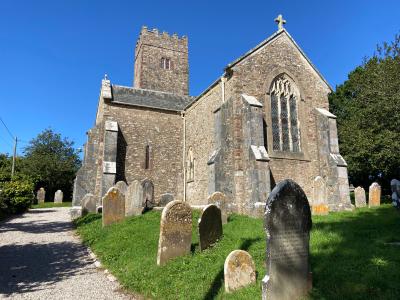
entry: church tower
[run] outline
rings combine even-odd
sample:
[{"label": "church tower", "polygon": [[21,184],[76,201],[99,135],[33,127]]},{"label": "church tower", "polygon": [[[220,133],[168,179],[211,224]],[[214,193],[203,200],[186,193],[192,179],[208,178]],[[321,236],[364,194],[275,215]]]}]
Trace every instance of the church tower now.
[{"label": "church tower", "polygon": [[134,88],[146,89],[171,93],[181,95],[189,95],[188,78],[189,74],[188,59],[188,39],[184,36],[179,38],[176,34],[170,35],[165,32],[160,33],[157,29],[150,30],[144,25],[141,30],[139,38],[136,45],[135,52],[134,77]]}]

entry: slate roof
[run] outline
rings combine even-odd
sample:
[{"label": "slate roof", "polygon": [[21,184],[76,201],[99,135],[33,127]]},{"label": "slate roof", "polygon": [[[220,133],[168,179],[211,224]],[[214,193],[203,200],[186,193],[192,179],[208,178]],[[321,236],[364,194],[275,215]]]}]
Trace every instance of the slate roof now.
[{"label": "slate roof", "polygon": [[112,85],[112,98],[111,102],[114,103],[129,105],[142,107],[153,108],[178,112],[184,110],[185,107],[195,99],[190,96],[178,95],[170,93],[135,88],[115,85]]}]

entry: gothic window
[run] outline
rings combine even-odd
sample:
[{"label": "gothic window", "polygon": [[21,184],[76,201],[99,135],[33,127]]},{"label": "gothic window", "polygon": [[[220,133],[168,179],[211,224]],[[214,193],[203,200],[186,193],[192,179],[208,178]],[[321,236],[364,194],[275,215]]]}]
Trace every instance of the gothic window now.
[{"label": "gothic window", "polygon": [[171,68],[171,62],[169,58],[167,58],[163,57],[161,60],[161,68],[166,70],[170,70]]},{"label": "gothic window", "polygon": [[298,108],[299,92],[294,82],[285,74],[281,74],[272,82],[270,90],[271,101],[272,145],[274,151],[299,152],[301,151],[300,146],[300,134],[298,116]]},{"label": "gothic window", "polygon": [[151,149],[149,145],[146,145],[145,150],[145,161],[144,168],[146,169],[150,169],[150,153]]},{"label": "gothic window", "polygon": [[192,148],[190,147],[188,151],[187,162],[187,181],[189,182],[194,181],[194,169],[195,165],[194,162],[195,162]]}]

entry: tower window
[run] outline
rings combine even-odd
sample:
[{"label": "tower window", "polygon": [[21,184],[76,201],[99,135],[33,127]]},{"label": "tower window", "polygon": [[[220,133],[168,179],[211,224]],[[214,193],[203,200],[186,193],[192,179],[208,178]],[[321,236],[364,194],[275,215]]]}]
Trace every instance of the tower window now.
[{"label": "tower window", "polygon": [[145,161],[144,168],[146,169],[150,169],[150,152],[151,150],[149,145],[146,145],[145,150]]},{"label": "tower window", "polygon": [[170,70],[171,68],[171,60],[168,58],[163,57],[162,59],[161,57],[161,68],[166,70]]}]

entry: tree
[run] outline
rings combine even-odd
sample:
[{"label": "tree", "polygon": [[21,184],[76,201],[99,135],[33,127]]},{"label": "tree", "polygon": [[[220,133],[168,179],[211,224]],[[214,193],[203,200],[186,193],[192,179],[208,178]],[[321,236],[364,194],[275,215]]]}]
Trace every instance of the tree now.
[{"label": "tree", "polygon": [[71,197],[73,184],[76,173],[80,166],[81,162],[79,156],[79,152],[73,148],[74,143],[66,138],[62,139],[61,135],[52,131],[51,129],[46,129],[35,138],[30,141],[28,145],[24,150],[25,157],[24,166],[22,172],[36,179],[36,190],[43,186],[46,190],[46,197],[51,200],[55,191],[59,189],[63,190],[65,197]]},{"label": "tree", "polygon": [[364,60],[363,64],[350,73],[347,80],[341,85],[337,86],[336,91],[331,94],[329,98],[331,110],[337,117],[338,131],[341,150],[348,164],[350,180],[353,184],[367,187],[373,181],[379,181],[384,187],[388,188],[388,182],[393,178],[400,178],[400,40],[400,36],[396,35],[394,40],[391,44],[385,43],[377,49],[372,57]]}]

